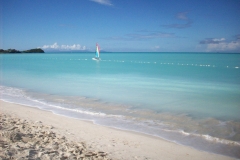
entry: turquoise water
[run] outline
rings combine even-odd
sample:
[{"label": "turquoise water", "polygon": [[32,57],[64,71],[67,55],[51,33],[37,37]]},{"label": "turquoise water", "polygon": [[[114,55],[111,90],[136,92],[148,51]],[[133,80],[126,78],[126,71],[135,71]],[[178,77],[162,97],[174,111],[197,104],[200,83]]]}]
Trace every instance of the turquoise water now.
[{"label": "turquoise water", "polygon": [[105,125],[117,128],[131,130],[161,137],[174,142],[190,146],[202,150],[222,154],[239,158],[240,138],[240,54],[168,53],[105,53],[101,54],[101,61],[93,61],[94,53],[76,53],[54,54],[46,53],[44,54],[28,54],[0,55],[0,71],[1,99],[7,101],[28,105],[52,111],[57,114],[61,114],[76,118],[90,120],[98,124]]}]

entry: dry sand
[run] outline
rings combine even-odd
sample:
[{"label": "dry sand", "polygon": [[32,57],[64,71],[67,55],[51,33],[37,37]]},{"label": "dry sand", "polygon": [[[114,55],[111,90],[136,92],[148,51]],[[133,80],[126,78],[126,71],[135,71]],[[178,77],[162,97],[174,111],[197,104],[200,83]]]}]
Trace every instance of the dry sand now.
[{"label": "dry sand", "polygon": [[[137,133],[120,130],[93,124],[92,122],[85,121],[66,117],[54,114],[48,111],[44,111],[36,108],[20,105],[0,101],[0,112],[1,116],[0,125],[0,157],[7,153],[14,145],[23,143],[19,151],[15,145],[15,152],[19,152],[25,148],[28,152],[25,153],[29,156],[42,157],[39,159],[47,159],[53,157],[53,159],[113,159],[117,159],[132,160],[136,159],[143,160],[175,160],[179,159],[190,160],[229,160],[234,158],[214,154],[201,151],[188,147],[177,144],[155,137]],[[12,124],[19,124],[27,126],[28,130],[22,130],[17,128],[6,126],[6,125],[10,120]],[[8,133],[10,132],[14,132],[15,138],[10,136],[10,140],[7,140],[3,133]],[[42,141],[36,143],[36,138],[38,138],[40,133],[41,135]],[[16,131],[23,132],[21,137],[16,136]],[[53,136],[53,140],[44,141],[44,136],[48,136],[48,140]],[[57,142],[59,146],[57,151],[54,145]],[[67,146],[65,150],[61,146]],[[32,130],[31,134],[27,133]],[[35,146],[33,140],[33,139],[35,139]],[[33,154],[29,154],[31,150]],[[62,139],[63,136],[67,138]],[[10,144],[6,144],[7,141]]]}]

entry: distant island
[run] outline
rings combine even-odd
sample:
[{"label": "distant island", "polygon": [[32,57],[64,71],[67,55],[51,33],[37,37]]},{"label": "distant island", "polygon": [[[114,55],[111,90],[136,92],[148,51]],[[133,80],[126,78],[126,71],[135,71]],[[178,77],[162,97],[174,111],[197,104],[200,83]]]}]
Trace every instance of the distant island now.
[{"label": "distant island", "polygon": [[6,50],[0,49],[0,53],[45,53],[42,49],[38,48],[34,49],[33,49],[21,51],[14,49],[10,49]]}]

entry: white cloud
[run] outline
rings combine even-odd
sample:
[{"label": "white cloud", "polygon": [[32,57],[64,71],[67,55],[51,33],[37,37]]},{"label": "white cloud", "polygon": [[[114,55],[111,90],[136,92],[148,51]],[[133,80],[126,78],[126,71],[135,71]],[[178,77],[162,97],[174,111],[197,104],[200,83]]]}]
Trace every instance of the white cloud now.
[{"label": "white cloud", "polygon": [[226,39],[224,38],[207,38],[205,39],[201,41],[200,40],[200,44],[206,45],[206,51],[210,52],[213,51],[235,51],[239,52],[240,50],[240,39],[236,39],[236,41],[226,41]]},{"label": "white cloud", "polygon": [[160,51],[161,47],[159,45],[155,45],[157,46],[151,47],[152,52],[153,51]]},{"label": "white cloud", "polygon": [[54,44],[50,45],[45,45],[42,47],[40,47],[40,48],[48,50],[86,50],[86,46],[81,46],[80,44],[66,45],[58,45],[56,41]]},{"label": "white cloud", "polygon": [[42,47],[39,48],[46,49],[58,49],[59,47],[57,43],[52,44],[54,45],[45,45]]},{"label": "white cloud", "polygon": [[188,20],[189,18],[187,16],[188,12],[179,12],[178,14],[177,12],[176,18],[183,20]]},{"label": "white cloud", "polygon": [[191,27],[193,22],[191,19],[189,19],[187,15],[189,12],[181,12],[177,13],[175,17],[180,20],[184,21],[186,23],[177,23],[162,25],[160,26],[167,28],[171,28],[182,29]]},{"label": "white cloud", "polygon": [[106,38],[106,39],[111,40],[127,40],[125,41],[134,40],[147,40],[151,39],[166,38],[174,38],[176,37],[174,33],[168,33],[152,31],[140,31],[140,33],[137,33],[127,34],[124,36],[115,36]]},{"label": "white cloud", "polygon": [[200,44],[217,44],[221,43],[225,41],[225,38],[207,38],[205,39],[201,41],[200,40]]},{"label": "white cloud", "polygon": [[221,38],[219,39],[216,38],[212,40],[216,42],[221,42],[225,41],[225,38]]},{"label": "white cloud", "polygon": [[154,33],[140,34],[128,34],[127,36],[132,39],[137,40],[151,39],[158,38],[171,38],[176,36],[172,33],[168,33],[156,32],[152,32]]},{"label": "white cloud", "polygon": [[225,42],[215,43],[207,44],[207,51],[240,51],[240,41],[233,41],[231,42]]},{"label": "white cloud", "polygon": [[84,46],[79,45],[81,44],[74,44],[72,45],[61,45],[61,49],[68,50],[84,50],[87,48]]},{"label": "white cloud", "polygon": [[91,0],[91,1],[104,5],[108,5],[109,6],[113,5],[110,0]]}]

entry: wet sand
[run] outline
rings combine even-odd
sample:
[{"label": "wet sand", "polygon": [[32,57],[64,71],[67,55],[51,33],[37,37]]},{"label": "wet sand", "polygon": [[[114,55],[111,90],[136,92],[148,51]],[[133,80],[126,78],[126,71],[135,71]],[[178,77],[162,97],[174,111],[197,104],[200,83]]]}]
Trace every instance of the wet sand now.
[{"label": "wet sand", "polygon": [[176,159],[207,160],[229,160],[234,158],[223,156],[201,151],[188,147],[177,144],[155,137],[128,131],[119,130],[103,126],[96,125],[91,122],[75,119],[54,114],[48,111],[44,111],[36,108],[4,102],[0,100],[0,156],[3,160],[4,158],[25,159],[100,159],[117,159],[132,160],[136,159],[143,160],[157,160],[161,159],[168,160]]}]

